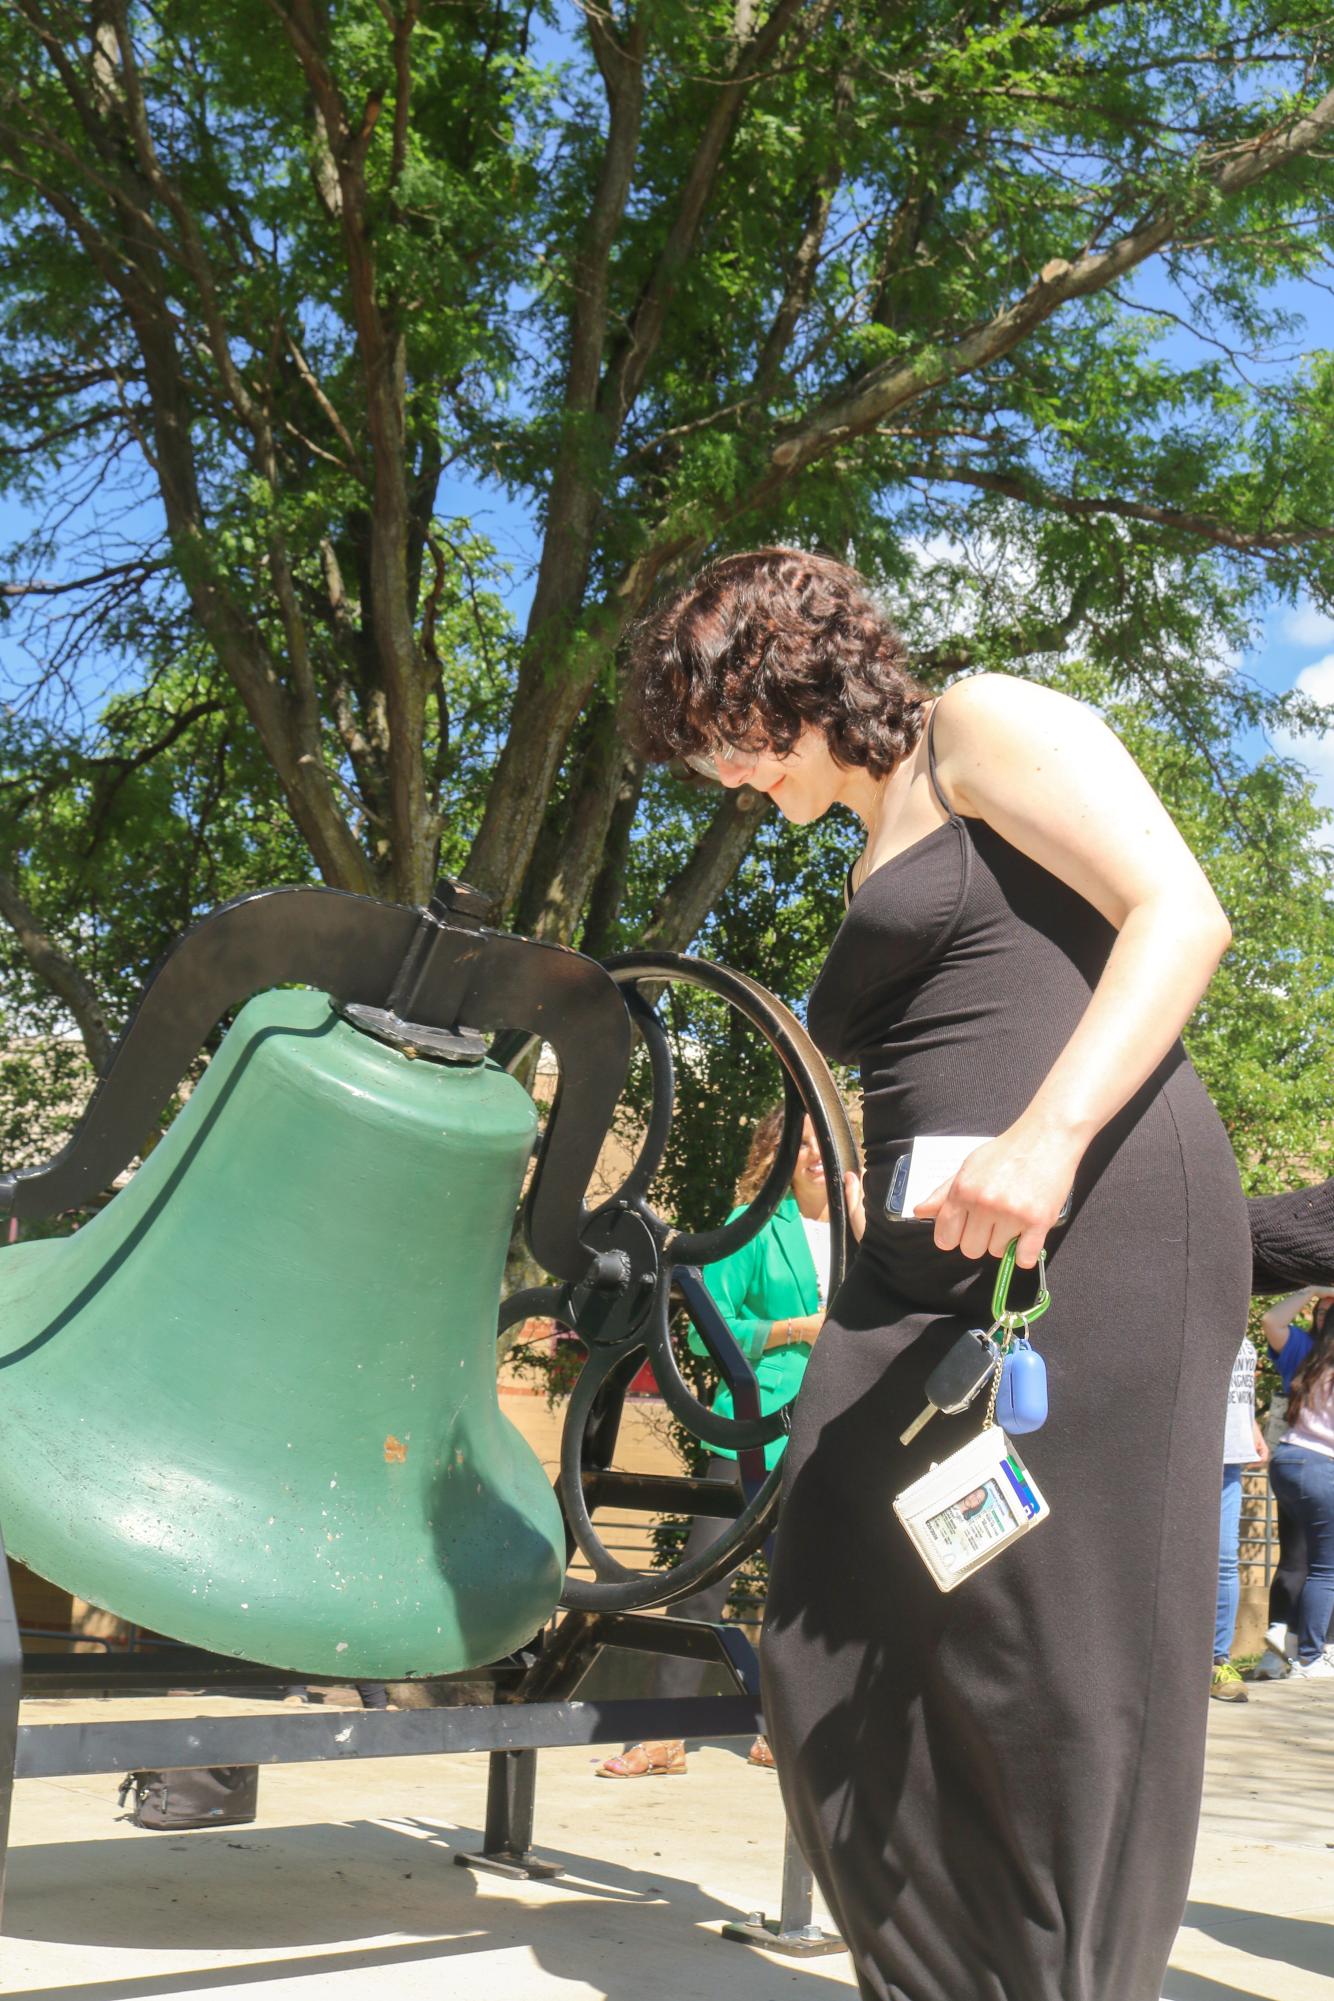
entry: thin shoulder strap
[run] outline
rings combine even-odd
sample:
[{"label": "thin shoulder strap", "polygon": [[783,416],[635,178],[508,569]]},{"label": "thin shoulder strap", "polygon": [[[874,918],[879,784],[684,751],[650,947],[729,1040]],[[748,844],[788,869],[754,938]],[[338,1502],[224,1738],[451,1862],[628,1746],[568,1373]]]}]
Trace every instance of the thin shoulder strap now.
[{"label": "thin shoulder strap", "polygon": [[934,731],[941,698],[937,697],[933,702],[926,730],[929,779],[936,796],[951,821],[956,821],[959,817],[944,793],[939,780],[934,739]]}]

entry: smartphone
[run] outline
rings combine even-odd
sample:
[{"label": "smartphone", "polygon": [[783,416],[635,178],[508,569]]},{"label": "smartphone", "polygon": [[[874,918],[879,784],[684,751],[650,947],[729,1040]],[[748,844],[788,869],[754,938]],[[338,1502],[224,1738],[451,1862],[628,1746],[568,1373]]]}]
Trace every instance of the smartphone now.
[{"label": "smartphone", "polygon": [[[914,1215],[916,1205],[931,1195],[942,1183],[951,1180],[971,1152],[996,1136],[992,1135],[924,1135],[914,1139],[906,1152],[899,1155],[892,1164],[889,1187],[884,1206],[886,1217],[895,1222],[927,1221]],[[1072,1191],[1066,1198],[1056,1222],[1061,1225],[1069,1219],[1072,1206]]]}]

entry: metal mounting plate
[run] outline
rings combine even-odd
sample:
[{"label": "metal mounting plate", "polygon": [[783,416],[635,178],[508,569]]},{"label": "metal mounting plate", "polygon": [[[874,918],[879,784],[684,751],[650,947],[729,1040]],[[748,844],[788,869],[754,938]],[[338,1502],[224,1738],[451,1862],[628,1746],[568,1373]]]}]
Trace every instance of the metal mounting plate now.
[{"label": "metal mounting plate", "polygon": [[342,1002],[330,995],[330,1003],[337,1013],[354,1027],[409,1056],[416,1056],[457,1066],[478,1066],[486,1061],[488,1044],[482,1035],[463,1026],[452,1030],[406,1020],[392,1010],[355,1002]]}]

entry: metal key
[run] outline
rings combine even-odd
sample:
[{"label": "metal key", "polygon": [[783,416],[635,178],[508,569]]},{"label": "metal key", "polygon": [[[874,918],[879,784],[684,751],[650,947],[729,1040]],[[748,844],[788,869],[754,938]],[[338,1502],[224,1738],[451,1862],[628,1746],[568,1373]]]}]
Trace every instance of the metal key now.
[{"label": "metal key", "polygon": [[980,1329],[971,1329],[959,1338],[926,1379],[925,1388],[929,1402],[900,1436],[900,1444],[908,1445],[938,1411],[953,1415],[962,1412],[990,1381],[1000,1362],[1000,1351],[991,1334]]}]

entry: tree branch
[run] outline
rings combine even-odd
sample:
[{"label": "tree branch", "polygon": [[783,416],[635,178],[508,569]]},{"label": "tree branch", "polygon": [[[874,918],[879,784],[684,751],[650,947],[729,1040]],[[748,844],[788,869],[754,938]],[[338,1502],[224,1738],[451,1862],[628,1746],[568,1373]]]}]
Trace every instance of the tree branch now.
[{"label": "tree branch", "polygon": [[[394,892],[406,901],[426,901],[433,878],[436,822],[427,789],[423,740],[426,702],[433,680],[420,646],[408,590],[410,522],[406,440],[407,355],[400,313],[381,297],[365,174],[366,153],[383,91],[371,91],[355,131],[324,51],[324,24],[310,0],[267,0],[290,41],[328,141],[339,199],[331,207],[340,229],[360,366],[365,387],[372,481],[369,521],[368,610],[389,732],[387,775]],[[409,10],[401,26],[408,33],[416,10]]]},{"label": "tree branch", "polygon": [[572,940],[599,869],[627,755],[613,702],[602,698],[592,716],[564,798],[549,805],[541,837],[537,842],[520,899],[517,926],[524,934],[567,944]]},{"label": "tree branch", "polygon": [[847,390],[825,400],[785,432],[772,449],[768,475],[733,511],[751,508],[775,488],[775,475],[787,477],[839,445],[866,434],[895,410],[920,399],[944,383],[1001,359],[1064,305],[1106,289],[1164,247],[1183,228],[1202,214],[1214,198],[1236,196],[1295,158],[1309,152],[1334,131],[1334,94],[1332,90],[1308,113],[1254,139],[1195,157],[1200,192],[1159,210],[1104,251],[1087,253],[1072,262],[1060,257],[1050,260],[1021,296],[992,319],[940,350],[888,361],[868,371]]},{"label": "tree branch", "polygon": [[163,170],[150,127],[124,0],[103,0],[110,4],[120,62],[121,107],[142,177],[173,217],[181,237],[181,259],[197,288],[209,348],[227,396],[269,461],[273,459],[272,434],[266,411],[252,397],[233,356],[219,300],[215,275],[194,213],[169,175]]},{"label": "tree branch", "polygon": [[284,343],[300,379],[309,391],[346,453],[349,464],[359,478],[365,478],[359,451],[337,410],[323,389],[300,345],[292,334],[285,321],[280,317],[279,325]]},{"label": "tree branch", "polygon": [[196,721],[209,714],[224,713],[227,705],[215,697],[188,706],[176,715],[163,733],[150,744],[131,754],[113,753],[83,758],[78,762],[111,774],[109,780],[96,788],[89,822],[83,837],[83,854],[91,857],[100,839],[103,827],[116,797],[133,772],[145,767],[179,740]]},{"label": "tree branch", "polygon": [[40,922],[9,873],[0,868],[0,913],[13,929],[26,959],[43,983],[63,1001],[75,1021],[94,1071],[101,1075],[107,1067],[116,1042],[96,993],[71,958],[61,949]]},{"label": "tree branch", "polygon": [[0,582],[0,595],[7,598],[52,597],[70,594],[121,579],[133,578],[139,582],[172,566],[167,558],[155,559],[135,559],[108,567],[84,577],[63,581],[34,580],[22,582]]},{"label": "tree branch", "polygon": [[[818,178],[808,206],[805,225],[790,264],[784,293],[759,355],[753,379],[753,394],[766,397],[774,384],[793,337],[798,320],[811,297],[819,264],[819,257],[834,200],[843,175],[842,163],[835,155]],[[850,79],[841,76],[836,82],[834,116],[836,130],[841,123],[852,96]]]},{"label": "tree branch", "polygon": [[[592,549],[603,498],[598,454],[613,449],[657,346],[666,314],[714,188],[721,159],[746,92],[797,15],[806,8],[811,26],[823,18],[831,0],[778,0],[763,28],[742,41],[755,11],[755,0],[737,0],[738,39],[729,73],[719,85],[657,260],[617,349],[608,358],[591,412],[586,401],[569,410],[547,507],[544,536],[510,730],[467,864],[473,878],[509,905],[523,881],[565,746],[600,664],[624,621],[622,613],[596,614],[582,637],[582,659],[577,675],[568,672],[566,653],[574,620],[586,592]],[[592,307],[576,392],[585,399],[591,352]],[[634,124],[637,133],[642,78],[635,78]],[[578,419],[588,413],[598,417],[594,438]]]},{"label": "tree branch", "polygon": [[978,371],[1007,355],[1066,302],[1102,291],[1166,245],[1218,197],[1234,197],[1279,168],[1310,152],[1334,130],[1334,92],[1329,93],[1308,113],[1254,139],[1198,158],[1201,194],[1157,213],[1101,253],[1088,253],[1074,262],[1053,258],[1016,302],[987,322],[941,349],[880,364],[787,428],[769,452],[769,462],[756,480],[717,502],[705,522],[696,502],[689,525],[678,529],[669,516],[614,583],[600,607],[586,615],[620,629],[645,606],[664,573],[691,560],[732,521],[772,502],[799,471],[880,426],[888,415],[921,400],[946,383]]},{"label": "tree branch", "polygon": [[411,96],[411,40],[419,15],[419,0],[408,0],[401,17],[396,17],[391,7],[381,0],[381,10],[392,31],[395,84],[394,118],[389,183],[391,190],[397,189],[406,164]]},{"label": "tree branch", "polygon": [[[1020,624],[987,635],[987,652],[1002,650],[1013,659],[1060,651],[1085,618],[1096,589],[1095,578],[1088,576],[1080,580],[1072,594],[1068,610],[1063,617],[1036,626]],[[975,661],[981,649],[976,639],[952,638],[913,655],[913,671],[931,683],[937,683],[950,674],[960,672]]]},{"label": "tree branch", "polygon": [[907,464],[901,469],[907,477],[972,486],[1035,507],[1078,518],[1106,516],[1148,523],[1202,538],[1238,553],[1276,553],[1286,549],[1334,541],[1334,525],[1277,529],[1242,530],[1214,515],[1106,495],[1081,497],[1065,494],[1030,479],[946,461],[928,460]]},{"label": "tree branch", "polygon": [[826,11],[827,0],[778,0],[761,28],[734,48],[729,73],[717,87],[705,126],[679,194],[676,209],[651,275],[630,315],[626,329],[610,359],[597,403],[613,442],[636,399],[659,341],[668,309],[690,255],[715,186],[721,162],[750,86],[756,82],[799,13],[809,8],[816,20]]},{"label": "tree branch", "polygon": [[646,771],[641,759],[627,751],[606,835],[601,861],[588,898],[586,916],[579,948],[586,955],[601,958],[612,949],[614,928],[624,899],[632,834]]},{"label": "tree branch", "polygon": [[[0,123],[5,172],[32,189],[74,235],[93,265],[125,308],[142,360],[152,422],[153,439],[140,442],[157,479],[176,562],[198,621],[239,693],[284,789],[294,818],[327,881],[366,891],[374,886],[367,860],[338,808],[320,755],[319,722],[305,665],[298,652],[296,703],[284,688],[267,641],[220,572],[207,530],[197,475],[190,390],[179,352],[176,321],[161,268],[164,257],[181,264],[180,252],[165,244],[134,184],[125,138],[134,113],[125,96],[126,74],[116,63],[114,24],[122,0],[101,0],[94,65],[100,95],[97,111],[107,127],[106,152],[116,156],[118,180],[106,189],[119,219],[113,235],[92,222],[63,186],[52,186],[31,169],[24,150],[29,136]],[[270,539],[279,584],[285,567],[285,552]],[[127,129],[117,145],[110,142],[120,127]]]},{"label": "tree branch", "polygon": [[605,89],[609,118],[606,142],[587,220],[573,261],[569,351],[563,405],[568,412],[590,412],[595,402],[606,330],[609,257],[632,184],[642,118],[646,32],[642,15],[631,16],[623,46],[612,34],[610,16],[591,8],[585,15],[590,42]]}]

